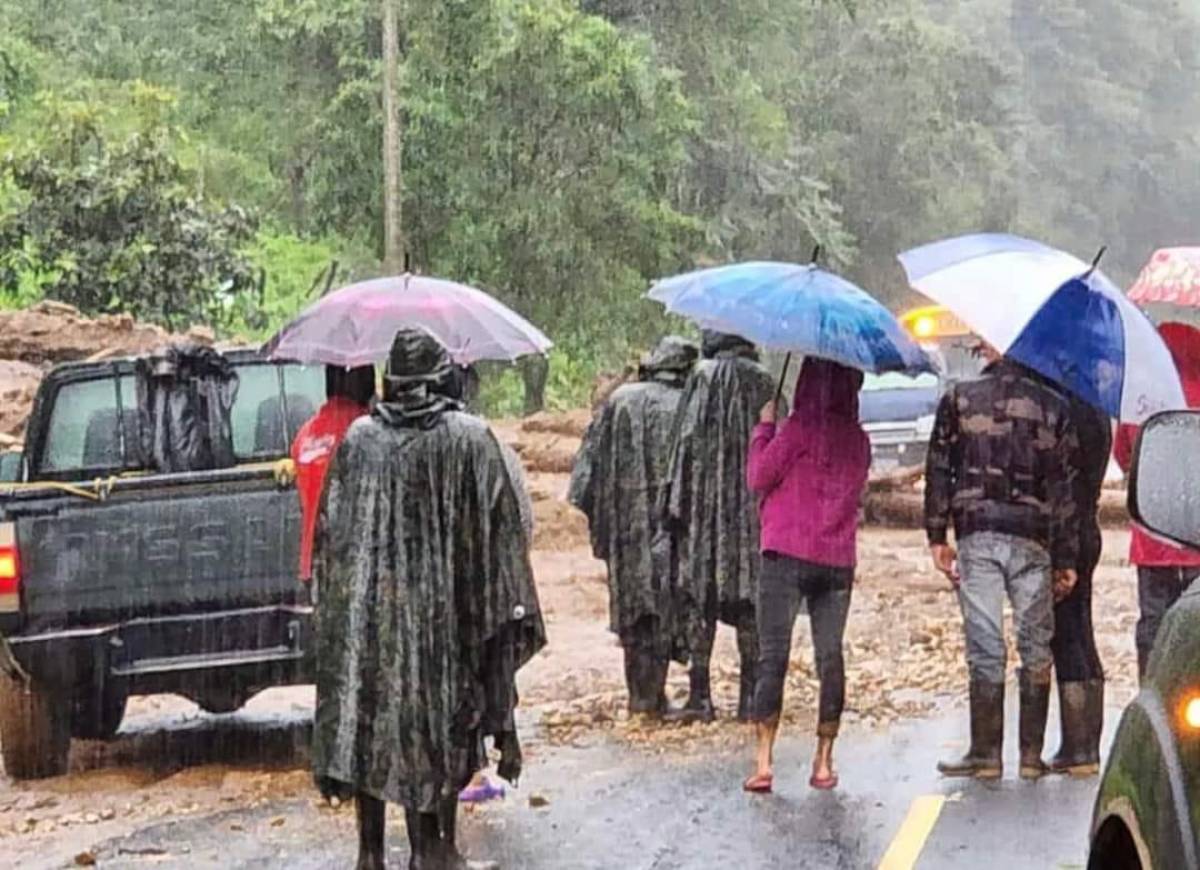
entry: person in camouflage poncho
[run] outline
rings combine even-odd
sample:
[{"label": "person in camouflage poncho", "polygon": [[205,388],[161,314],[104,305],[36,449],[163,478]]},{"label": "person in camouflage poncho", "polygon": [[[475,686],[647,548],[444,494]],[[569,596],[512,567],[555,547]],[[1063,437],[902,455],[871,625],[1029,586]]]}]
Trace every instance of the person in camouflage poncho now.
[{"label": "person in camouflage poncho", "polygon": [[500,774],[513,781],[520,772],[520,751],[513,720],[516,671],[546,643],[515,493],[496,440],[483,422],[460,411],[459,403],[433,389],[450,363],[444,348],[423,331],[405,330],[398,334],[391,353],[382,403],[351,427],[332,464],[318,522],[314,570],[321,594],[316,616],[317,704],[314,720],[313,769],[323,793],[357,796],[361,867],[384,866],[384,800],[404,806],[414,868],[469,867],[458,854],[454,839],[458,793],[484,761],[483,738],[491,735],[501,753]]},{"label": "person in camouflage poncho", "polygon": [[641,362],[637,382],[620,385],[604,403],[586,433],[572,473],[569,500],[588,517],[593,554],[607,563],[610,595],[610,629],[619,636],[625,655],[625,674],[631,713],[661,714],[667,705],[664,690],[672,646],[669,628],[669,599],[674,569],[669,540],[661,529],[658,501],[667,476],[671,431],[684,384],[699,355],[694,344],[677,337],[667,337]]},{"label": "person in camouflage poncho", "polygon": [[704,359],[688,379],[672,430],[672,451],[661,510],[680,564],[672,596],[675,637],[680,652],[690,657],[690,694],[686,707],[672,718],[713,718],[710,690],[709,667],[717,620],[736,627],[741,664],[738,716],[747,721],[751,713],[759,650],[755,622],[755,606],[760,559],[757,502],[746,486],[746,464],[751,434],[760,410],[775,394],[774,380],[759,362],[755,347],[740,337],[705,330],[702,348]]}]

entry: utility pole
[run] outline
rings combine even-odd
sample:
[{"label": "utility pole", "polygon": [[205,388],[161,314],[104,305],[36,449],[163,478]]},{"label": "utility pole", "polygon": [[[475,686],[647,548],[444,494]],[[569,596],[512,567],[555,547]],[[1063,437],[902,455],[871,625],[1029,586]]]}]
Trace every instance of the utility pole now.
[{"label": "utility pole", "polygon": [[389,275],[404,272],[405,264],[402,218],[402,154],[403,140],[398,93],[399,65],[399,14],[398,7],[402,0],[381,0],[383,25],[383,90],[384,132],[382,145],[384,173],[384,268]]}]

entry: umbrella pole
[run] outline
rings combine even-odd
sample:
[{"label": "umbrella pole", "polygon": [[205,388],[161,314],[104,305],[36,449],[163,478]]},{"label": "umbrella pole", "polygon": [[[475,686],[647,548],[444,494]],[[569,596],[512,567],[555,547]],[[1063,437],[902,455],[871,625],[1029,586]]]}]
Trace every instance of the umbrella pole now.
[{"label": "umbrella pole", "polygon": [[[789,351],[785,357],[785,361],[776,391],[774,399],[774,403],[777,417],[782,396],[782,392],[789,369],[792,357],[792,353]],[[810,262],[815,265],[821,254],[823,248],[819,243],[814,248],[811,255]]]},{"label": "umbrella pole", "polygon": [[792,357],[792,353],[788,352],[786,356],[782,372],[779,381],[774,399],[774,403],[777,417],[778,414],[784,383],[786,379]]}]

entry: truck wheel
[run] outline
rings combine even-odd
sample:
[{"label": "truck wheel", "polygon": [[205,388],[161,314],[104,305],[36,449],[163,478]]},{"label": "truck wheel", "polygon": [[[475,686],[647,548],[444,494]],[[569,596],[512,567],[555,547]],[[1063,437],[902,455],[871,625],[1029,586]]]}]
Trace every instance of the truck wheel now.
[{"label": "truck wheel", "polygon": [[71,721],[71,736],[75,738],[95,740],[108,740],[116,734],[124,717],[128,692],[108,685],[102,692],[84,691],[73,698]]},{"label": "truck wheel", "polygon": [[35,683],[26,684],[5,674],[0,674],[0,750],[8,776],[15,780],[36,779],[66,774],[70,743],[70,709],[67,697],[50,691],[46,686]]},{"label": "truck wheel", "polygon": [[237,688],[227,690],[214,690],[193,696],[193,700],[205,711],[212,714],[227,714],[237,711],[245,704],[250,694]]}]

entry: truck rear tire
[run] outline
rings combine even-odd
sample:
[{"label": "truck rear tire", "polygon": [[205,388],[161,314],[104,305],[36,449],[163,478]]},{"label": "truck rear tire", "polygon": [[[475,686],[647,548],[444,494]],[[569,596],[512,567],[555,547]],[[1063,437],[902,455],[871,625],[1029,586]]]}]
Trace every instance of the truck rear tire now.
[{"label": "truck rear tire", "polygon": [[205,711],[212,714],[227,714],[235,712],[243,707],[251,694],[238,688],[232,688],[227,690],[213,690],[194,696],[193,700]]},{"label": "truck rear tire", "polygon": [[108,685],[102,692],[86,691],[75,696],[72,704],[71,727],[71,736],[78,739],[105,740],[111,739],[117,732],[124,717],[128,692]]},{"label": "truck rear tire", "polygon": [[0,754],[3,758],[6,773],[14,780],[36,779],[62,775],[67,772],[70,744],[70,706],[67,697],[34,682],[27,684],[6,674],[0,674]]}]

